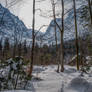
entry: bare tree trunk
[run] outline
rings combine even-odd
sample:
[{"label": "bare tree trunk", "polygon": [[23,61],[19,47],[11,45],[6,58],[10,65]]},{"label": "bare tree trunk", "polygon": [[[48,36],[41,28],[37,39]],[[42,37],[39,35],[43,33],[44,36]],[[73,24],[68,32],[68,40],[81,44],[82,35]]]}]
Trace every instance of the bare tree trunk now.
[{"label": "bare tree trunk", "polygon": [[58,67],[57,68],[57,72],[59,72],[59,63],[60,63],[58,59],[57,60],[58,53],[57,40],[57,36],[56,27],[55,20],[56,22],[56,17],[55,8],[55,4],[54,0],[52,0],[52,8],[53,12],[54,24],[55,24],[54,28],[55,32],[55,36],[56,48],[56,60]]},{"label": "bare tree trunk", "polygon": [[89,11],[90,15],[91,23],[92,25],[92,14],[91,3],[92,1],[88,0]]},{"label": "bare tree trunk", "polygon": [[[63,40],[64,28],[64,2],[65,1],[61,0],[62,10],[62,17],[61,15],[62,19],[61,17],[62,22],[61,20],[62,26],[62,28],[59,26],[55,19],[54,20],[54,21],[59,29],[61,36],[61,40],[60,49],[60,53],[59,57],[61,64],[61,72],[65,71],[64,70],[64,49]],[[57,64],[59,65],[59,63]],[[59,68],[59,66],[57,67]]]},{"label": "bare tree trunk", "polygon": [[[34,54],[35,42],[35,0],[33,0],[33,15],[32,28],[32,43],[31,56],[30,69],[28,76],[31,77],[32,77],[33,66],[34,62]],[[28,82],[28,81],[27,79],[24,86],[24,90],[25,89]]]},{"label": "bare tree trunk", "polygon": [[77,66],[77,70],[79,70],[79,54],[78,56],[79,52],[78,39],[78,33],[77,26],[77,22],[76,9],[76,5],[75,0],[73,0],[74,13],[75,26],[75,30],[76,42],[76,48],[77,60],[76,59]]},{"label": "bare tree trunk", "polygon": [[61,42],[60,46],[61,44],[60,49],[60,55],[61,67],[61,72],[65,71],[64,70],[64,51],[63,40],[64,28],[64,2],[65,1],[61,0],[62,10],[62,25],[61,38]]},{"label": "bare tree trunk", "polygon": [[32,75],[33,68],[34,56],[34,52],[35,40],[35,0],[33,0],[33,18],[32,31],[32,44],[31,57],[30,70],[30,75]]}]

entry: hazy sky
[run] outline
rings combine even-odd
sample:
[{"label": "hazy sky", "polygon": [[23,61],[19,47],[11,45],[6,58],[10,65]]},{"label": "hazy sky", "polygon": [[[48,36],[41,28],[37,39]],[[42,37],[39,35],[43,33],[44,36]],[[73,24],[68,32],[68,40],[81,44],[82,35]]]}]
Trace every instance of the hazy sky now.
[{"label": "hazy sky", "polygon": [[[33,5],[32,7],[33,3],[33,0],[23,0],[22,2],[17,4],[10,8],[11,12],[15,14],[16,16],[20,16],[19,17],[29,29],[30,28],[32,27],[32,11]],[[36,9],[41,9],[42,13],[38,10],[37,12],[36,10],[36,19],[35,24],[36,22],[35,27],[36,31],[37,30],[43,25],[49,25],[50,21],[51,23],[52,18],[46,18],[41,16],[41,15],[45,15],[46,16],[51,14],[51,12],[48,13],[48,11],[52,11],[50,10],[52,9],[50,0],[35,0],[38,1],[43,1],[41,2],[36,2]],[[4,6],[6,4],[2,3],[6,1],[4,0],[0,0],[0,4],[1,2]],[[46,31],[46,28],[44,28],[40,31]],[[61,0],[58,0],[58,7],[59,7],[59,2],[60,3],[59,1]],[[60,7],[59,9],[57,8],[58,9],[56,10],[60,10],[59,13],[60,12],[62,11],[60,9]],[[7,0],[10,1],[12,0]],[[68,9],[70,6],[69,4],[69,6]],[[16,0],[18,1],[20,0]]]},{"label": "hazy sky", "polygon": [[[24,0],[23,4],[19,5],[21,6],[17,5],[16,9],[18,10],[17,13],[15,12],[20,18],[21,19],[22,19],[26,26],[29,28],[32,26],[32,1],[34,0]],[[35,24],[36,28],[37,29],[38,29],[43,25],[48,25],[50,23],[51,19],[49,18],[45,18],[39,15],[41,15],[41,14],[39,10],[37,11],[36,12],[36,26]],[[47,13],[46,12],[51,9],[51,7],[50,0],[46,0],[46,1],[43,0],[43,1],[39,3],[40,2],[36,2],[36,9],[40,9],[39,8],[44,12],[42,13],[46,13],[45,16]],[[44,31],[47,29],[45,28],[43,28],[43,30],[40,31]]]},{"label": "hazy sky", "polygon": [[[28,28],[31,28],[32,26],[32,11],[33,5],[32,7],[33,3],[32,4],[33,0],[23,0],[22,2],[17,4],[12,7],[9,8],[11,12],[20,18]],[[36,22],[35,27],[36,31],[37,30],[43,25],[49,25],[49,24],[51,20],[50,18],[45,18],[39,15],[41,15],[41,14],[39,10],[37,11],[36,12],[36,20],[35,24]],[[49,10],[51,10],[51,4],[50,0],[35,0],[38,1],[43,1],[41,2],[36,2],[36,9],[40,9],[44,12],[42,13],[46,13],[42,15],[47,15],[46,11],[47,12]],[[0,2],[3,6],[7,5],[5,3],[6,0],[0,0]],[[46,28],[42,28],[44,29],[40,31],[46,31]],[[10,0],[8,0],[8,3],[12,1]],[[16,0],[18,1],[20,0]]]}]

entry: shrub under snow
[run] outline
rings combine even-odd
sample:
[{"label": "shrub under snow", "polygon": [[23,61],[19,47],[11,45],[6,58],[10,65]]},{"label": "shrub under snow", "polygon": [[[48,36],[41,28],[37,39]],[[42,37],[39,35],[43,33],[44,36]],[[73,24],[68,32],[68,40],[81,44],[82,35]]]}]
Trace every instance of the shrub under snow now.
[{"label": "shrub under snow", "polygon": [[90,83],[85,79],[80,77],[77,77],[73,79],[70,83],[67,88],[66,87],[64,92],[92,92],[92,84]]}]

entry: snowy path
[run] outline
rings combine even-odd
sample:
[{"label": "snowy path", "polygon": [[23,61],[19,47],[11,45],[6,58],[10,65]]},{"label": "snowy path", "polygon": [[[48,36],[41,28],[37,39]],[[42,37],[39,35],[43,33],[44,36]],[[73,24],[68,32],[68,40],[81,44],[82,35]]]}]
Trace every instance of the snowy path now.
[{"label": "snowy path", "polygon": [[[33,74],[35,77],[37,73],[35,72],[39,71],[38,77],[42,80],[38,80],[32,79],[32,80],[28,86],[30,91],[19,90],[15,91],[5,91],[8,92],[61,92],[61,89],[63,85],[65,89],[64,88],[64,92],[84,92],[86,91],[81,91],[84,90],[84,87],[83,89],[84,85],[83,83],[83,86],[83,87],[81,87],[82,90],[79,89],[77,90],[73,90],[73,86],[71,90],[70,88],[67,89],[68,84],[70,84],[70,81],[73,79],[78,77],[79,78],[80,78],[80,74],[82,74],[78,71],[76,71],[75,67],[65,66],[65,70],[64,73],[57,73],[56,70],[56,66],[52,65],[51,66],[43,67],[39,66],[41,67],[35,67],[34,70]],[[83,78],[84,79],[85,79],[89,82],[91,82],[92,80],[92,75],[90,76],[85,74]],[[90,91],[87,92],[92,92],[92,90]],[[78,85],[82,82],[80,80],[80,83]],[[79,88],[81,86],[77,87]],[[76,83],[75,84],[76,86]]]},{"label": "snowy path", "polygon": [[62,78],[60,74],[54,71],[56,70],[53,66],[51,67],[47,67],[47,69],[41,73],[39,73],[39,77],[44,80],[37,82],[33,82],[34,87],[35,91],[33,92],[59,92],[60,89],[62,84]]},{"label": "snowy path", "polygon": [[[57,73],[56,70],[57,69],[56,66],[53,65],[51,66],[44,67],[47,68],[43,70],[45,71],[40,72],[39,75],[40,78],[44,80],[40,81],[36,82],[38,81],[34,82],[32,82],[34,89],[32,92],[61,92],[61,89],[64,84],[64,88],[65,87],[69,84],[71,80],[75,78],[80,77],[80,73],[81,75],[80,71],[76,71],[76,68],[75,67],[65,66],[65,70],[64,73]],[[65,91],[63,92],[86,92],[84,91],[79,90],[81,89],[77,90],[69,89],[65,89]],[[83,78],[90,82],[91,80],[92,82],[92,77],[88,77],[90,76],[85,74],[85,76]]]}]

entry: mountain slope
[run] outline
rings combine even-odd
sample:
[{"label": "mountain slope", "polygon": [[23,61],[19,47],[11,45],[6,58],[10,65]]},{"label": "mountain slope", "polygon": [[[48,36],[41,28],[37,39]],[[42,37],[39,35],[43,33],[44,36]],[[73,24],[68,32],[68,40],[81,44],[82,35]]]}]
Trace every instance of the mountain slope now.
[{"label": "mountain slope", "polygon": [[28,29],[22,21],[23,20],[21,20],[16,16],[12,14],[9,10],[5,8],[0,4],[0,38],[6,39],[4,38],[8,37],[11,41],[12,43],[14,40],[14,38],[17,38],[19,42],[20,40],[21,42],[25,40],[26,39],[29,44],[32,40],[32,29]]},{"label": "mountain slope", "polygon": [[[65,21],[64,22],[65,26],[64,37],[64,41],[66,41],[70,40],[75,39],[75,31],[74,27],[75,29],[74,20],[74,13],[73,8],[65,17]],[[78,36],[84,39],[86,38],[86,37],[89,33],[87,28],[82,25],[85,24],[85,20],[84,22],[81,18],[81,14],[83,7],[84,4],[85,6],[85,2],[82,3],[82,1],[77,0],[77,16],[78,30]],[[45,36],[45,38],[51,38],[47,40],[47,44],[53,44],[51,43],[55,44],[55,37],[54,36],[55,32],[54,27],[55,25],[54,20],[52,20],[49,26],[46,31]],[[60,43],[60,33],[58,27],[56,29],[57,35],[58,43]],[[59,26],[61,26],[61,18],[57,18],[56,20]],[[66,4],[70,4],[69,3],[69,0],[68,3],[66,1]],[[71,4],[70,5],[72,6],[72,2],[70,2]]]},{"label": "mountain slope", "polygon": [[17,34],[19,30],[23,32],[26,32],[27,30],[26,26],[24,24],[20,19],[19,21],[19,18],[11,13],[10,12],[9,10],[5,8],[0,4],[0,35],[2,35],[6,37],[6,36],[10,36],[10,37],[15,34],[14,33],[16,30]]}]

